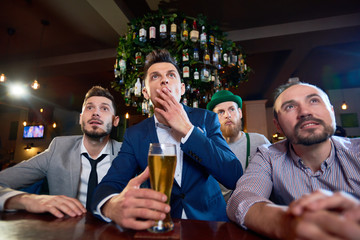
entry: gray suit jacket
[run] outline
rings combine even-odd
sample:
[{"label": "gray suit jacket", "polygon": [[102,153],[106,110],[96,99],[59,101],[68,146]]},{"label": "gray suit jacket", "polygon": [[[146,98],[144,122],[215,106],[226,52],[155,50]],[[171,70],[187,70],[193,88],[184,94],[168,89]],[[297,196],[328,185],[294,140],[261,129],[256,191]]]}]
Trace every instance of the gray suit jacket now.
[{"label": "gray suit jacket", "polygon": [[[11,197],[22,193],[24,192],[13,190],[16,189],[21,189],[30,186],[35,183],[46,177],[48,181],[50,195],[64,195],[75,198],[77,197],[78,190],[80,182],[81,164],[81,150],[82,136],[66,136],[54,138],[47,149],[43,152],[35,156],[12,167],[0,172],[0,210],[3,210],[4,202]],[[114,140],[110,140],[110,145],[111,153],[110,157],[111,161],[117,156],[120,151],[121,143]]]}]

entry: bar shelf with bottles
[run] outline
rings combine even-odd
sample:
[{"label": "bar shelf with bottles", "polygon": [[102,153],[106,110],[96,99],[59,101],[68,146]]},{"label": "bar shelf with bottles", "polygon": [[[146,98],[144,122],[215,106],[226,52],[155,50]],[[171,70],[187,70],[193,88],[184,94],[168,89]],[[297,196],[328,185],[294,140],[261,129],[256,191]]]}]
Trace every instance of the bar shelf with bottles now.
[{"label": "bar shelf with bottles", "polygon": [[150,13],[139,19],[135,19],[130,23],[127,34],[119,39],[119,45],[117,49],[117,57],[114,68],[115,74],[115,79],[111,86],[116,90],[121,91],[125,98],[125,103],[129,106],[137,107],[143,114],[151,115],[151,104],[142,98],[141,90],[144,86],[143,66],[145,56],[154,49],[166,48],[175,59],[181,71],[181,77],[186,87],[186,91],[182,98],[182,103],[194,107],[205,107],[210,98],[217,90],[230,87],[237,87],[240,83],[248,80],[248,76],[251,69],[247,66],[245,55],[241,47],[226,38],[216,25],[207,23],[207,18],[201,14],[196,18],[175,13],[171,14],[167,14],[161,11],[154,13]]}]

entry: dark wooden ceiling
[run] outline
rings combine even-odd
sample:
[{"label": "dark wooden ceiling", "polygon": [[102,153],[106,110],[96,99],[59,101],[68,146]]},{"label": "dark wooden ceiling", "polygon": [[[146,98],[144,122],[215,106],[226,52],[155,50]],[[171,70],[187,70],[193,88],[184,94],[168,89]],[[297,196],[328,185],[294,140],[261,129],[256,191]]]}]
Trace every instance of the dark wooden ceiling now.
[{"label": "dark wooden ceiling", "polygon": [[[25,105],[30,104],[37,105],[45,104],[80,111],[82,100],[87,90],[96,83],[108,87],[113,78],[113,69],[118,38],[124,33],[129,19],[141,16],[147,12],[158,8],[181,11],[190,16],[195,16],[201,13],[207,16],[211,21],[215,20],[222,30],[229,33],[229,38],[240,44],[248,54],[248,63],[254,71],[248,82],[233,90],[246,100],[268,99],[271,105],[271,95],[274,88],[285,82],[291,77],[298,77],[303,81],[317,84],[325,90],[331,89],[360,87],[360,0],[315,0],[292,1],[280,0],[276,1],[256,0],[205,0],[174,0],[162,1],[154,0],[0,0],[1,13],[0,20],[0,71],[6,73],[10,81],[20,80],[31,82],[37,73],[41,88],[33,94],[32,100],[11,100],[10,104]],[[10,101],[3,92],[0,102]],[[7,28],[14,28],[15,34],[9,36]],[[44,27],[41,23],[44,19],[49,21],[49,25]],[[114,93],[122,104],[121,96]]]}]

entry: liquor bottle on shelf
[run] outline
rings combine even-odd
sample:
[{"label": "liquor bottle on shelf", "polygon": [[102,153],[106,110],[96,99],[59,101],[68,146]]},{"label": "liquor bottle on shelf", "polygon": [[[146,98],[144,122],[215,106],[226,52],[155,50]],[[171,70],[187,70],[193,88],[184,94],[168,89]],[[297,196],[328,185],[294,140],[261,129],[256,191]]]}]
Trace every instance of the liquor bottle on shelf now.
[{"label": "liquor bottle on shelf", "polygon": [[137,65],[141,65],[142,63],[142,55],[141,51],[137,51],[135,54],[135,64]]},{"label": "liquor bottle on shelf", "polygon": [[235,66],[237,63],[237,56],[232,49],[229,54],[229,64]]},{"label": "liquor bottle on shelf", "polygon": [[139,41],[142,42],[146,42],[147,32],[143,25],[142,26],[139,31]]},{"label": "liquor bottle on shelf", "polygon": [[221,86],[221,84],[219,76],[217,71],[216,69],[215,76],[214,87],[215,89],[219,89]]},{"label": "liquor bottle on shelf", "polygon": [[182,62],[185,63],[189,62],[189,49],[185,48],[182,50]]},{"label": "liquor bottle on shelf", "polygon": [[224,51],[222,57],[222,61],[224,66],[228,65],[228,59],[229,61],[228,53]]},{"label": "liquor bottle on shelf", "polygon": [[156,28],[155,26],[151,26],[149,29],[149,40],[151,43],[155,43],[156,39]]},{"label": "liquor bottle on shelf", "polygon": [[176,40],[177,28],[177,26],[174,21],[171,25],[170,32],[170,40],[173,42],[177,41]]},{"label": "liquor bottle on shelf", "polygon": [[214,46],[215,42],[215,38],[212,32],[210,32],[209,35],[209,44],[210,46]]},{"label": "liquor bottle on shelf", "polygon": [[202,26],[202,31],[200,37],[200,43],[203,47],[207,42],[207,35],[205,30],[205,26]]},{"label": "liquor bottle on shelf", "polygon": [[199,81],[200,77],[200,75],[196,67],[193,74],[193,78],[195,82]]},{"label": "liquor bottle on shelf", "polygon": [[142,107],[141,105],[142,111],[142,115],[146,115],[148,112],[148,103],[146,99],[144,99],[142,103]]},{"label": "liquor bottle on shelf", "polygon": [[199,61],[199,49],[198,48],[194,48],[193,53],[193,60],[195,61]]},{"label": "liquor bottle on shelf", "polygon": [[191,32],[190,33],[190,38],[192,42],[197,42],[199,38],[199,31],[197,29],[196,20],[194,20],[193,23],[193,28]]},{"label": "liquor bottle on shelf", "polygon": [[188,33],[186,19],[183,20],[182,28],[181,37],[181,41],[187,41],[188,39]]},{"label": "liquor bottle on shelf", "polygon": [[205,48],[203,56],[203,60],[204,64],[210,64],[210,56],[209,51],[207,45],[208,44],[205,44]]},{"label": "liquor bottle on shelf", "polygon": [[212,59],[213,65],[217,68],[219,68],[220,59],[221,55],[220,50],[216,42],[215,43],[215,44],[213,52]]},{"label": "liquor bottle on shelf", "polygon": [[118,79],[119,78],[121,74],[120,72],[120,68],[118,62],[119,62],[118,58],[117,58],[114,65],[114,75],[115,79]]},{"label": "liquor bottle on shelf", "polygon": [[208,82],[209,80],[209,70],[206,65],[204,65],[201,71],[201,81],[204,82]]},{"label": "liquor bottle on shelf", "polygon": [[235,65],[235,62],[233,62],[234,58],[233,55],[234,55],[232,49],[230,49],[228,59],[228,65],[230,66],[231,65]]},{"label": "liquor bottle on shelf", "polygon": [[190,76],[190,69],[188,65],[184,65],[183,70],[183,79],[188,79]]},{"label": "liquor bottle on shelf", "polygon": [[125,96],[124,94],[125,100],[125,104],[126,106],[130,106],[131,104],[131,90],[129,89],[125,89]]},{"label": "liquor bottle on shelf", "polygon": [[164,20],[164,16],[163,15],[162,20],[159,28],[160,36],[162,39],[163,39],[167,37],[167,27]]},{"label": "liquor bottle on shelf", "polygon": [[131,28],[132,26],[133,37],[132,37],[134,41],[138,36],[138,34],[136,26],[132,25]]},{"label": "liquor bottle on shelf", "polygon": [[137,80],[135,84],[134,93],[134,94],[136,97],[140,97],[141,95],[141,85],[140,78],[137,78]]},{"label": "liquor bottle on shelf", "polygon": [[121,74],[125,74],[126,70],[126,57],[125,52],[122,52],[119,62],[119,67]]}]

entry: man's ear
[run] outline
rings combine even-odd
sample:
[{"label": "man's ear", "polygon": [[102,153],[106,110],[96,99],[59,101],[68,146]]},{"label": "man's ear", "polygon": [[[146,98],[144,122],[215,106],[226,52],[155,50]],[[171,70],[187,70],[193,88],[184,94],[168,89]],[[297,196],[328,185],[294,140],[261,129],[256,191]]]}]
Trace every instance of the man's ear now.
[{"label": "man's ear", "polygon": [[119,116],[114,116],[113,122],[113,126],[116,127],[118,126],[119,122]]},{"label": "man's ear", "polygon": [[277,119],[275,119],[274,117],[273,122],[279,133],[280,132],[281,134],[285,134],[284,133]]},{"label": "man's ear", "polygon": [[240,119],[242,119],[243,115],[242,114],[242,109],[240,108],[238,108],[239,114]]},{"label": "man's ear", "polygon": [[146,88],[145,86],[142,90],[142,93],[145,99],[148,100],[149,100],[149,96],[150,97]]},{"label": "man's ear", "polygon": [[185,84],[183,83],[181,83],[181,96],[184,94],[186,89],[185,88]]},{"label": "man's ear", "polygon": [[79,118],[79,123],[81,126],[82,113],[80,113]]}]

